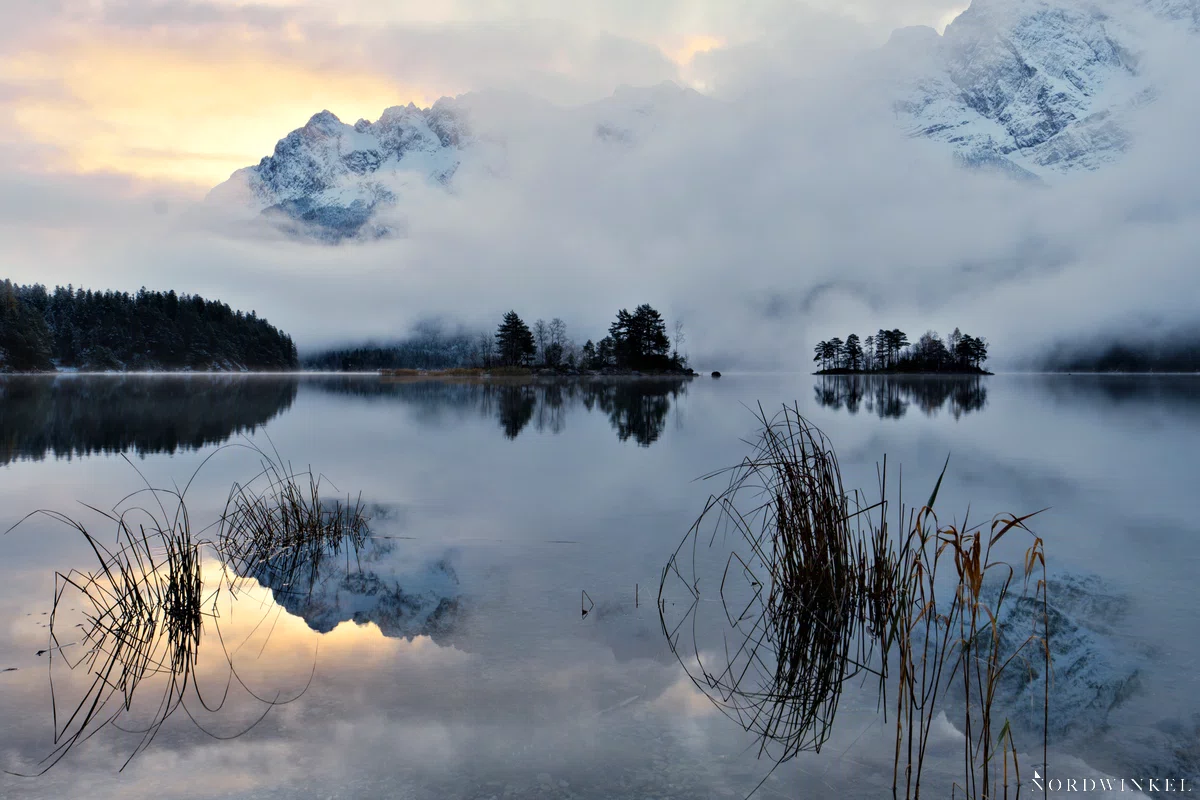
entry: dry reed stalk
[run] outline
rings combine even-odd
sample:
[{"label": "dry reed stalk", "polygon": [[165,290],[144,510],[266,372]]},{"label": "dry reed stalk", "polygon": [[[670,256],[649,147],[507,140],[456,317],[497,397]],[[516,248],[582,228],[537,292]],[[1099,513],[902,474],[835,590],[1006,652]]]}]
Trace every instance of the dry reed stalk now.
[{"label": "dry reed stalk", "polygon": [[[776,745],[772,756],[779,764],[806,750],[818,751],[828,738],[844,683],[865,673],[878,679],[881,707],[886,710],[889,685],[895,693],[896,731],[892,794],[920,798],[921,780],[933,720],[954,685],[962,691],[965,740],[963,783],[955,786],[973,799],[1007,796],[1010,761],[1019,787],[1017,750],[1008,721],[998,724],[994,705],[1000,677],[1012,664],[1039,648],[1049,675],[1049,650],[1045,624],[1006,652],[1001,644],[1001,609],[1010,598],[1017,570],[993,557],[993,547],[1012,529],[1025,530],[1029,517],[995,517],[989,529],[938,525],[933,507],[948,465],[944,466],[928,502],[914,513],[899,507],[900,529],[909,531],[896,541],[888,530],[886,459],[879,472],[879,501],[868,506],[861,493],[845,491],[836,457],[827,438],[790,406],[769,419],[759,407],[760,435],[741,465],[706,476],[730,474],[728,489],[711,499],[663,570],[659,594],[660,621],[671,647],[695,684],[725,713],[761,738],[760,755]],[[697,643],[681,649],[681,631],[690,619],[694,637],[701,594],[695,574],[697,542],[708,524],[713,536],[734,534],[746,547],[728,557],[719,592],[728,625],[723,663],[707,664]],[[1044,548],[1041,539],[1034,536],[1024,562],[1025,584],[1038,575],[1032,595],[1046,613]],[[666,585],[674,575],[691,595],[691,605],[676,625],[667,623]],[[742,578],[752,595],[733,606],[732,582]],[[685,577],[680,556],[690,543],[692,576]],[[947,579],[938,576],[942,562],[954,564]],[[952,591],[939,600],[938,591],[948,579]],[[994,576],[995,592],[984,591],[987,577]]]},{"label": "dry reed stalk", "polygon": [[[361,502],[329,505],[321,498],[322,480],[310,472],[297,473],[255,446],[250,447],[263,457],[262,471],[247,484],[233,484],[215,541],[194,529],[184,499],[192,480],[182,489],[162,490],[149,486],[121,500],[110,513],[86,505],[116,530],[116,542],[110,549],[84,524],[58,511],[35,511],[19,522],[40,515],[69,526],[85,540],[97,563],[93,569],[56,573],[54,600],[49,622],[49,660],[54,747],[32,774],[44,774],[77,745],[109,725],[141,737],[121,768],[150,745],[169,717],[181,708],[201,730],[215,738],[232,738],[206,731],[187,704],[192,697],[208,713],[220,712],[234,682],[265,707],[261,716],[233,736],[241,736],[259,723],[274,706],[294,702],[308,687],[286,699],[261,697],[240,678],[220,631],[216,602],[223,592],[235,597],[247,577],[266,568],[293,577],[301,568],[316,571],[321,559],[346,547],[357,549],[369,534]],[[210,701],[197,681],[198,650],[210,624],[228,671],[223,689]],[[56,658],[73,670],[87,670],[82,697],[64,707],[52,676]],[[130,720],[138,690],[158,677],[164,684],[147,723]],[[70,627],[78,639],[60,638],[59,612],[72,592],[72,604],[82,604],[84,622]],[[222,564],[219,581],[206,591],[203,576],[204,552],[212,551]],[[128,507],[133,498],[149,502]]]}]

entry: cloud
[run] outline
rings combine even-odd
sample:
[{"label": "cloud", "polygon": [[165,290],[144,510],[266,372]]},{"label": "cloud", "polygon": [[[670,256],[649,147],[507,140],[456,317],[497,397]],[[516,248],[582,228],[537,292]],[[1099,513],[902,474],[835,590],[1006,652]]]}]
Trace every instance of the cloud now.
[{"label": "cloud", "polygon": [[[489,155],[460,169],[451,191],[415,188],[400,208],[408,238],[363,245],[329,247],[224,233],[186,190],[143,179],[45,174],[10,168],[0,178],[4,258],[11,278],[132,289],[142,285],[211,295],[264,316],[293,333],[302,346],[399,335],[430,315],[488,328],[511,306],[528,318],[562,316],[578,340],[602,336],[615,309],[647,301],[685,323],[693,357],[717,365],[806,368],[816,339],[895,326],[914,332],[959,328],[989,338],[998,364],[1017,365],[1059,340],[1169,330],[1194,323],[1195,253],[1200,252],[1200,159],[1193,144],[1200,132],[1200,71],[1192,40],[1157,39],[1143,64],[1159,88],[1159,99],[1141,110],[1132,150],[1116,165],[1038,187],[957,168],[939,144],[905,138],[891,120],[887,93],[860,54],[873,42],[871,25],[841,14],[810,12],[756,42],[729,35],[723,47],[664,33],[653,47],[635,38],[656,22],[631,11],[623,36],[551,21],[523,27],[441,21],[357,29],[370,4],[350,6],[351,21],[319,38],[304,25],[308,9],[287,7],[285,22],[312,61],[289,61],[293,42],[267,37],[261,62],[207,60],[201,50],[172,51],[181,70],[204,69],[243,92],[229,110],[141,82],[148,99],[162,92],[162,115],[196,126],[195,138],[123,141],[120,154],[158,173],[180,153],[205,168],[240,151],[219,125],[283,92],[277,108],[302,117],[324,105],[288,88],[325,77],[328,97],[352,85],[362,106],[385,104],[364,74],[418,74],[414,87],[441,81],[475,89],[491,74],[495,85],[579,98],[621,80],[666,75],[682,57],[714,88],[711,97],[648,93],[658,112],[648,117],[626,114],[629,95],[564,111],[495,91],[474,98],[477,128],[491,140]],[[61,139],[50,140],[65,159],[121,137],[117,98],[79,78],[56,102]],[[96,62],[130,77],[162,56],[152,37],[120,57],[95,54]],[[79,123],[65,111],[82,98],[96,107],[113,102],[111,130],[97,128],[71,142]],[[616,116],[634,128],[622,145],[596,139],[595,124]],[[697,31],[724,12],[700,4],[703,14],[675,27]],[[133,172],[113,155],[96,169]],[[250,163],[270,148],[245,141]],[[472,6],[457,4],[446,15],[469,18]],[[932,4],[906,6],[913,14],[938,12]],[[261,135],[277,139],[302,119]]]}]

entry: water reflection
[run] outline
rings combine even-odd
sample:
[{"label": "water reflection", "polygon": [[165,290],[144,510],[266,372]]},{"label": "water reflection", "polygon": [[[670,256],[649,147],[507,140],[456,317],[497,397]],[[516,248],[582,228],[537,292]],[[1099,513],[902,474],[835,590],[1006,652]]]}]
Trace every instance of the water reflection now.
[{"label": "water reflection", "polygon": [[912,404],[925,414],[930,417],[947,408],[955,420],[966,414],[984,409],[987,404],[987,388],[982,376],[923,376],[840,375],[824,376],[814,388],[816,402],[825,408],[842,409],[853,415],[862,410],[882,418],[902,418]]},{"label": "water reflection", "polygon": [[[1083,773],[1196,775],[1195,643],[1183,633],[1194,628],[1197,529],[1193,493],[1197,421],[1185,381],[1159,381],[1004,375],[988,378],[987,424],[956,425],[950,413],[887,424],[822,408],[813,401],[811,376],[735,376],[685,387],[688,397],[663,397],[688,417],[687,429],[662,433],[651,451],[613,441],[609,414],[598,415],[602,391],[568,397],[563,434],[537,437],[533,429],[555,425],[555,403],[534,396],[534,415],[518,426],[520,454],[502,434],[498,385],[486,414],[478,387],[429,382],[388,386],[375,377],[346,378],[343,391],[325,390],[323,376],[303,376],[295,403],[268,426],[273,443],[299,465],[313,464],[345,493],[387,506],[392,516],[373,514],[372,533],[393,537],[393,550],[364,553],[360,580],[355,554],[327,560],[310,595],[308,586],[246,580],[236,602],[221,605],[221,634],[237,653],[238,674],[259,697],[288,699],[313,681],[303,698],[234,743],[208,739],[179,713],[121,776],[106,754],[127,755],[123,735],[106,731],[36,782],[0,775],[0,796],[29,799],[142,796],[170,798],[447,797],[747,797],[770,769],[754,737],[726,719],[684,673],[663,639],[654,594],[663,565],[714,490],[713,482],[691,479],[742,458],[753,421],[744,407],[798,400],[802,412],[824,416],[855,485],[873,486],[882,453],[903,464],[917,501],[925,501],[948,452],[954,453],[942,492],[950,509],[1027,510],[1053,505],[1039,527],[1052,537],[1052,566],[1076,574],[1100,574],[1127,603],[1118,614],[1097,590],[1065,609],[1080,635],[1055,620],[1058,643],[1077,643],[1078,661],[1054,677],[1051,722],[1084,722],[1061,735],[1058,761],[1081,757]],[[53,748],[45,655],[53,571],[90,563],[91,555],[46,524],[0,539],[0,746],[8,766],[31,768]],[[781,766],[754,796],[878,797],[887,793],[895,745],[895,721],[881,724],[874,685],[848,685],[826,747]],[[77,498],[102,506],[140,485],[126,464],[97,456],[68,463],[11,465],[0,480],[0,530],[34,507],[76,509]],[[231,481],[246,479],[251,454],[237,447],[212,460],[194,490],[198,526],[222,508]],[[961,775],[961,737],[948,727],[932,737],[926,786],[944,788]],[[257,719],[263,706],[237,684],[222,717],[204,719],[214,731],[232,735]],[[204,452],[138,463],[156,486],[183,480]],[[697,547],[702,592],[717,592],[730,548],[708,546]],[[197,664],[202,686],[222,692],[229,672],[214,636]],[[700,641],[722,649],[727,622],[719,604],[702,604]],[[691,599],[682,585],[665,608],[677,618]],[[595,601],[595,610],[580,622],[580,589]],[[1014,686],[1015,703],[1041,690]],[[1142,689],[1124,682],[1135,671]]]},{"label": "water reflection", "polygon": [[316,569],[291,572],[269,569],[265,563],[248,574],[270,590],[274,601],[289,613],[301,618],[314,632],[329,633],[343,622],[351,621],[359,625],[374,623],[384,637],[410,639],[419,636],[428,636],[441,645],[447,643],[460,617],[462,603],[458,577],[452,565],[450,552],[440,558],[423,561],[397,550],[395,541],[372,537],[345,558],[324,560]]},{"label": "water reflection", "polygon": [[1096,408],[1126,411],[1136,407],[1163,409],[1193,415],[1200,411],[1200,375],[1088,375],[1064,377],[1060,375],[1041,375],[1036,378],[1040,390],[1061,406],[1077,406],[1083,403]]},{"label": "water reflection", "polygon": [[23,459],[40,460],[49,455],[59,458],[100,453],[120,453],[132,450],[140,455],[194,449],[223,442],[237,434],[251,432],[291,406],[297,394],[297,379],[262,379],[239,376],[130,376],[46,377],[22,376],[0,379],[0,465]]},{"label": "water reflection", "polygon": [[640,446],[649,446],[658,440],[665,428],[672,404],[687,391],[688,380],[683,378],[505,382],[402,380],[394,381],[353,378],[321,378],[311,384],[323,391],[397,402],[416,407],[422,420],[433,420],[446,414],[477,413],[497,420],[505,438],[514,439],[531,424],[537,432],[563,433],[568,413],[578,408],[605,413],[621,441],[632,439]]}]

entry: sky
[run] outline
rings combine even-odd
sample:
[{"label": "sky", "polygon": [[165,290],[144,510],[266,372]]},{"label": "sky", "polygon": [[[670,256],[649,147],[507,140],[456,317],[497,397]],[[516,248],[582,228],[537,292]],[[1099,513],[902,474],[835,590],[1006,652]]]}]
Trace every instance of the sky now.
[{"label": "sky", "polygon": [[[957,168],[937,145],[901,136],[862,68],[899,25],[946,26],[967,4],[961,0],[689,0],[586,2],[474,0],[440,3],[370,0],[323,3],[282,0],[0,0],[0,257],[12,279],[130,290],[143,286],[204,294],[256,312],[294,334],[302,348],[399,336],[424,317],[483,328],[512,306],[528,318],[562,316],[577,339],[600,336],[616,308],[649,302],[684,323],[696,362],[806,369],[817,339],[896,326],[912,331],[958,327],[991,340],[994,354],[1013,363],[1055,342],[1117,330],[1152,336],[1194,325],[1195,254],[1200,252],[1200,161],[1192,144],[1200,130],[1196,49],[1166,41],[1148,43],[1144,68],[1163,90],[1140,118],[1134,148],[1115,166],[1038,188]],[[273,151],[274,142],[324,108],[345,120],[374,119],[388,106],[482,91],[515,93],[545,101],[562,112],[538,117],[515,101],[488,121],[508,149],[504,176],[462,169],[452,192],[416,190],[405,206],[407,238],[345,248],[240,237],[215,228],[204,214],[206,190]],[[707,102],[667,117],[645,140],[617,157],[578,139],[564,120],[625,85],[648,88],[664,81],[699,90]]]},{"label": "sky", "polygon": [[[326,2],[206,0],[4,0],[0,5],[8,29],[0,34],[0,112],[9,144],[22,144],[37,167],[67,173],[109,173],[209,187],[270,152],[276,140],[325,107],[345,119],[376,118],[385,107],[413,102],[425,107],[440,97],[484,89],[519,90],[568,105],[602,98],[620,84],[651,85],[667,79],[689,84],[692,61],[699,52],[762,41],[802,19],[787,0],[758,0],[733,6],[720,0],[649,2],[582,2],[469,0],[439,3],[385,0]],[[943,25],[965,5],[962,0],[813,0],[809,13],[838,15],[882,41],[894,27],[906,24]]]}]

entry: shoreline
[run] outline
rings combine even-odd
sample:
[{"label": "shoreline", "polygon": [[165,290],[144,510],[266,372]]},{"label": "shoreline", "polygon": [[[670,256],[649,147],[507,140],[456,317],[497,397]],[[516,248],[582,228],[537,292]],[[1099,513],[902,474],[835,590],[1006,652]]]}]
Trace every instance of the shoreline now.
[{"label": "shoreline", "polygon": [[414,370],[382,370],[378,373],[381,379],[387,382],[445,381],[468,382],[526,382],[618,380],[690,380],[698,376],[696,372],[644,372],[631,370],[627,371],[560,371],[545,369],[526,369],[500,368],[495,370],[481,369]]},{"label": "shoreline", "polygon": [[[895,370],[854,370],[843,368],[820,370],[810,374],[817,376],[901,376],[924,377],[972,377],[991,376],[996,374],[985,370],[923,371]],[[1069,373],[1046,373],[1050,374],[1071,374]]]},{"label": "shoreline", "polygon": [[[0,372],[0,381],[7,378],[136,377],[306,377],[369,377],[435,379],[465,378],[469,379],[530,378],[687,378],[704,377],[706,373],[673,373],[595,372],[539,374],[535,371],[507,374],[498,372],[476,371],[428,370],[400,371],[405,374],[393,375],[381,370],[357,371],[303,370],[273,371],[232,370],[214,371],[96,371],[61,370],[50,372]],[[1068,371],[1006,370],[999,372],[872,372],[768,370],[726,374],[759,375],[805,375],[825,377],[850,376],[875,376],[946,377],[1012,375],[1115,377],[1200,377],[1200,371]]]}]

